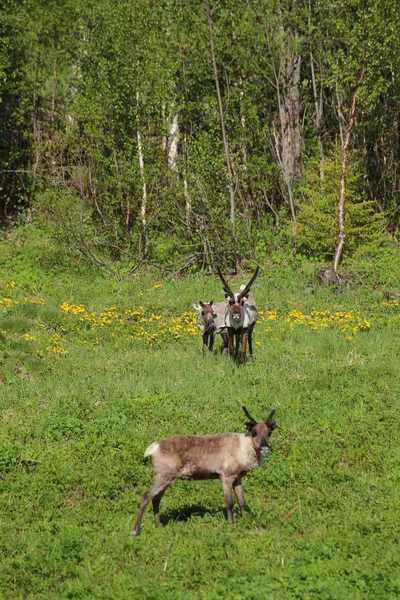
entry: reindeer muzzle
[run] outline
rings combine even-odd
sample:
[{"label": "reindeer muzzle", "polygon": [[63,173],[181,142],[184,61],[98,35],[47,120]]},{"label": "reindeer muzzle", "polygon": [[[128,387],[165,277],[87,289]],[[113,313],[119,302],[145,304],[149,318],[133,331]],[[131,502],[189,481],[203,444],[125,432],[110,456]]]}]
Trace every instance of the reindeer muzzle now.
[{"label": "reindeer muzzle", "polygon": [[265,438],[263,437],[260,448],[260,452],[262,456],[264,456],[269,453],[270,449],[267,442]]}]

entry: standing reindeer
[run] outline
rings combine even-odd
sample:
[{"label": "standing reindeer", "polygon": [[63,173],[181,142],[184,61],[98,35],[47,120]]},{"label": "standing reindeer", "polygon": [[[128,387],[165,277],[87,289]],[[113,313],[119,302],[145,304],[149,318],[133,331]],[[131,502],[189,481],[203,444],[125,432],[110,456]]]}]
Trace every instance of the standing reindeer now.
[{"label": "standing reindeer", "polygon": [[243,405],[243,410],[249,420],[246,422],[247,434],[227,433],[211,435],[175,435],[151,444],[145,451],[144,456],[151,457],[154,473],[154,483],[143,495],[134,527],[131,531],[131,536],[139,536],[143,514],[148,504],[152,500],[156,528],[160,523],[159,507],[162,496],[169,485],[178,479],[200,480],[220,478],[223,487],[228,523],[233,525],[233,504],[232,491],[234,491],[243,517],[245,509],[245,503],[241,481],[242,476],[252,469],[261,465],[263,456],[269,452],[269,439],[277,424],[272,419],[276,410],[272,410],[266,421],[256,421]]},{"label": "standing reindeer", "polygon": [[203,346],[202,351],[204,356],[208,350],[212,351],[216,334],[221,334],[224,342],[224,352],[227,351],[228,345],[228,335],[225,323],[225,314],[227,303],[225,302],[219,302],[217,303],[212,300],[208,303],[201,302],[198,304],[193,304],[194,308],[198,311],[196,322],[197,327],[202,335],[203,341]]},{"label": "standing reindeer", "polygon": [[246,286],[242,286],[239,292],[232,292],[221,272],[219,266],[217,269],[218,274],[223,284],[223,288],[227,296],[228,303],[225,315],[225,324],[228,329],[229,341],[229,353],[232,359],[234,350],[233,343],[234,336],[236,341],[235,356],[237,358],[240,341],[242,346],[242,353],[243,365],[246,366],[246,348],[248,340],[250,353],[251,357],[253,353],[252,344],[252,333],[258,317],[258,312],[255,303],[254,297],[250,292],[251,287],[258,275],[260,268],[261,267],[257,266],[250,281]]}]

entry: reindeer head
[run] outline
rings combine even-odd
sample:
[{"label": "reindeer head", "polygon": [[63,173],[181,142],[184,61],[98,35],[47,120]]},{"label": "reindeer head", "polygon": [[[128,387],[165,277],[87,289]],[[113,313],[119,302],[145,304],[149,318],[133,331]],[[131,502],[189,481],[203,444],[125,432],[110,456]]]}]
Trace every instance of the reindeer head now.
[{"label": "reindeer head", "polygon": [[241,286],[240,292],[236,293],[232,292],[221,272],[221,271],[218,265],[217,270],[218,274],[223,284],[223,288],[226,294],[226,297],[229,304],[229,308],[231,316],[234,321],[240,321],[243,310],[243,306],[247,300],[247,297],[250,291],[251,287],[258,275],[260,268],[261,267],[257,266],[251,279],[249,283],[245,286]]},{"label": "reindeer head", "polygon": [[212,300],[208,303],[199,302],[199,304],[193,303],[193,307],[198,311],[199,315],[206,326],[210,326],[213,323],[215,316],[214,310],[215,302]]},{"label": "reindeer head", "polygon": [[242,408],[249,420],[245,425],[248,431],[247,435],[251,436],[252,444],[255,450],[263,456],[269,452],[269,439],[273,431],[276,427],[276,423],[271,419],[275,413],[275,409],[273,409],[268,417],[265,421],[255,421],[253,417],[249,413],[246,407],[242,405]]}]

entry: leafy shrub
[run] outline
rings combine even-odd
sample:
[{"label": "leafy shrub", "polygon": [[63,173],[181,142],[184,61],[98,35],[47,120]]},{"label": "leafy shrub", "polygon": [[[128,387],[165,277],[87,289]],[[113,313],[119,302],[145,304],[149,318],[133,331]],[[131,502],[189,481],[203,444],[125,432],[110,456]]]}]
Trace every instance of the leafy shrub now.
[{"label": "leafy shrub", "polygon": [[162,264],[168,264],[174,262],[180,255],[182,246],[182,242],[177,236],[166,233],[159,233],[158,236],[151,240],[150,245],[150,255],[155,262]]},{"label": "leafy shrub", "polygon": [[[297,243],[299,251],[311,256],[326,259],[332,256],[337,243],[338,227],[337,219],[341,174],[341,153],[340,148],[338,143],[327,156],[324,163],[324,178],[319,177],[320,164],[314,159],[309,162],[306,171],[305,181],[301,188],[304,200],[300,206],[296,226]],[[360,175],[361,171],[357,159],[351,154],[347,164],[345,206],[345,253],[351,255],[362,246],[377,248],[383,241],[382,231],[385,223],[382,214],[374,212],[375,203],[362,197],[360,191]]]}]

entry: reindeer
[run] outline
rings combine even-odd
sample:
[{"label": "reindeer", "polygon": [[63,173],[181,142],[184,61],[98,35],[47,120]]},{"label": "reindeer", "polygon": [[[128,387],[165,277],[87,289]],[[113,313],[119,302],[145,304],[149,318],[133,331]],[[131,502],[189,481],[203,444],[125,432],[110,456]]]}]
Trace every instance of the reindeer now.
[{"label": "reindeer", "polygon": [[269,452],[269,439],[277,424],[271,420],[276,410],[272,410],[266,421],[256,421],[249,413],[245,406],[241,406],[248,420],[245,425],[248,431],[244,434],[234,433],[226,433],[211,435],[175,435],[151,444],[144,453],[145,458],[150,455],[154,472],[154,483],[143,495],[134,527],[131,531],[131,536],[139,536],[143,514],[148,504],[152,500],[156,528],[160,525],[159,505],[163,495],[168,486],[178,479],[200,480],[218,478],[222,481],[228,522],[233,525],[233,507],[232,490],[234,491],[243,517],[245,505],[241,479],[249,470],[261,465],[263,457]]},{"label": "reindeer", "polygon": [[236,338],[235,358],[237,357],[240,341],[242,346],[242,355],[243,365],[246,365],[246,346],[248,340],[250,353],[251,357],[253,353],[252,342],[252,333],[258,317],[258,312],[255,303],[254,297],[250,292],[251,287],[258,275],[260,267],[257,266],[249,283],[245,286],[241,286],[240,291],[235,293],[231,290],[221,272],[220,268],[217,267],[218,274],[223,284],[223,288],[227,296],[228,303],[225,315],[225,324],[228,328],[229,342],[229,353],[232,359],[234,350],[233,347],[233,339]]},{"label": "reindeer", "polygon": [[197,327],[202,335],[203,341],[203,346],[202,351],[204,356],[208,350],[212,351],[216,334],[221,334],[224,344],[224,352],[227,352],[228,346],[228,335],[225,323],[225,314],[227,303],[225,302],[220,302],[216,303],[212,299],[209,303],[205,303],[193,304],[193,306],[198,312],[196,322]]}]

